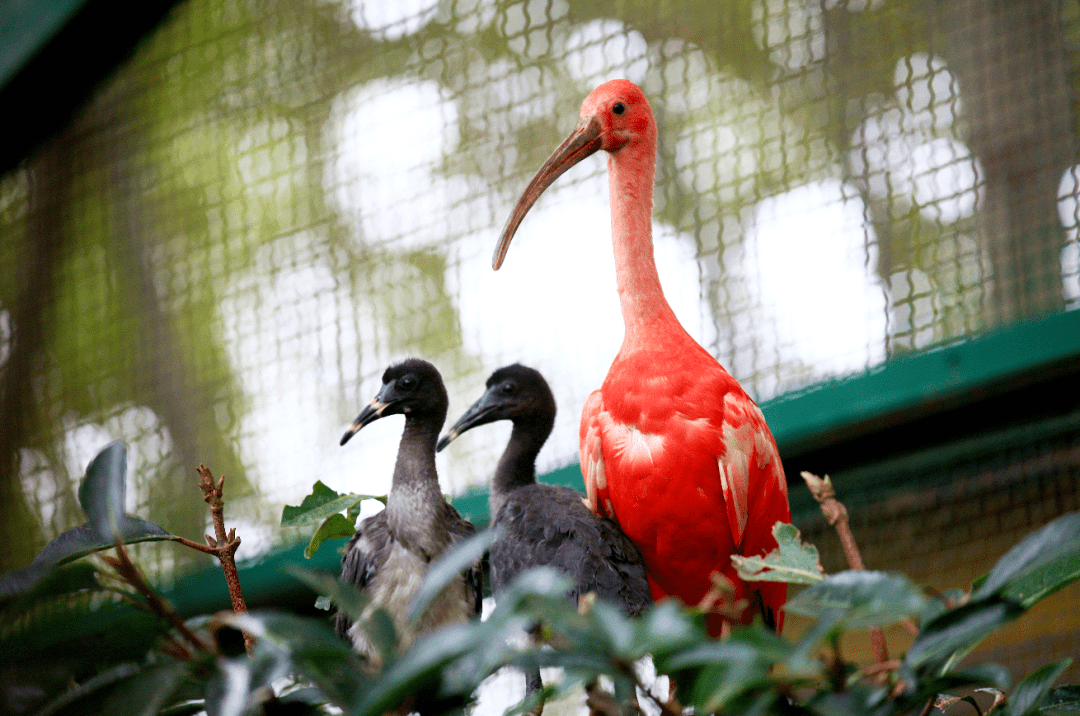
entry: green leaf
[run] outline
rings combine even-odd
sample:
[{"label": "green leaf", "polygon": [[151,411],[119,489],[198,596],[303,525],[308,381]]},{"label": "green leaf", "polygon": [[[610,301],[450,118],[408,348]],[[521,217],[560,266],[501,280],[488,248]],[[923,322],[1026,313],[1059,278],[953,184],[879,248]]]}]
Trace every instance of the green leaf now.
[{"label": "green leaf", "polygon": [[166,702],[171,697],[182,680],[187,677],[192,668],[190,662],[170,661],[147,668],[122,682],[112,690],[102,709],[103,714],[113,713],[134,716],[155,716]]},{"label": "green leaf", "polygon": [[612,654],[624,659],[632,661],[638,657],[631,655],[635,639],[635,630],[632,621],[625,616],[619,607],[598,598],[589,612],[592,621],[596,626],[607,642],[607,648]]},{"label": "green leaf", "polygon": [[325,485],[320,480],[314,484],[311,494],[305,497],[299,506],[286,505],[283,509],[281,527],[294,527],[317,523],[322,521],[336,513],[344,512],[365,499],[373,499],[373,496],[351,494],[343,495],[338,493]]},{"label": "green leaf", "polygon": [[428,569],[409,609],[407,618],[411,621],[418,619],[426,610],[431,601],[436,597],[451,580],[477,563],[498,536],[498,530],[487,528],[452,546]]},{"label": "green leaf", "polygon": [[897,622],[907,617],[920,614],[927,607],[927,601],[919,589],[903,576],[874,571],[847,571],[829,576],[822,581],[807,588],[787,602],[784,607],[786,612],[818,619],[833,611],[841,613],[840,624],[849,629],[863,629]]},{"label": "green leaf", "polygon": [[355,532],[354,523],[340,513],[334,513],[325,519],[316,530],[304,551],[305,558],[311,559],[322,543],[328,540],[343,537],[351,537]]},{"label": "green leaf", "polygon": [[284,567],[286,572],[311,587],[314,591],[327,597],[341,611],[353,621],[358,620],[371,600],[353,585],[344,583],[334,574],[314,570],[295,564],[289,564]]},{"label": "green leaf", "polygon": [[429,697],[438,695],[438,687],[442,671],[455,660],[477,649],[486,648],[486,630],[481,622],[451,625],[420,637],[412,648],[406,654],[386,667],[381,675],[348,711],[355,713],[384,713],[399,706],[406,697],[415,694],[422,694]]},{"label": "green leaf", "polygon": [[1063,671],[1071,665],[1073,659],[1067,658],[1056,663],[1048,664],[1038,669],[1019,682],[1007,699],[1001,712],[1001,716],[1024,716],[1032,712],[1038,712],[1037,706]]},{"label": "green leaf", "polygon": [[986,599],[994,595],[1002,595],[1027,607],[1049,594],[1080,578],[1080,512],[1073,512],[1062,516],[1027,536],[1006,553],[996,564],[972,595],[973,600]]},{"label": "green leaf", "polygon": [[633,653],[642,655],[646,653],[654,654],[654,658],[662,658],[706,639],[704,621],[700,616],[694,615],[682,608],[676,600],[664,600],[649,609],[635,621],[636,631]]},{"label": "green leaf", "polygon": [[[724,709],[750,689],[768,682],[769,663],[761,657],[757,649],[748,644],[729,641],[724,643],[710,642],[700,643],[664,661],[663,670],[673,672],[684,698],[690,697],[687,705],[694,705],[696,712],[713,713]],[[691,683],[683,687],[688,677]]]},{"label": "green leaf", "polygon": [[1053,716],[1080,713],[1080,686],[1074,685],[1067,685],[1049,690],[1039,704],[1039,711],[1048,716]]},{"label": "green leaf", "polygon": [[733,555],[731,559],[742,579],[750,581],[769,581],[799,584],[811,584],[821,581],[825,576],[819,561],[818,551],[814,545],[803,543],[800,538],[799,530],[789,523],[777,522],[771,531],[779,546],[763,557],[744,557]]},{"label": "green leaf", "polygon": [[[82,524],[63,533],[46,545],[30,564],[0,577],[0,600],[31,590],[57,567],[98,551],[110,549],[116,545],[112,538],[104,542],[98,533],[87,524]],[[131,543],[180,539],[153,523],[124,514],[118,524],[120,537],[124,543]]]},{"label": "green leaf", "polygon": [[87,516],[89,526],[101,542],[112,542],[119,531],[119,523],[124,511],[126,491],[127,446],[121,441],[115,441],[101,450],[89,464],[78,494],[80,504]]},{"label": "green leaf", "polygon": [[344,709],[357,700],[364,686],[363,663],[359,655],[326,624],[324,619],[314,619],[276,612],[255,611],[244,614],[229,614],[222,617],[223,621],[257,638],[256,653],[267,652],[304,676],[316,686],[336,705]]},{"label": "green leaf", "polygon": [[139,673],[142,668],[136,663],[122,663],[106,669],[69,689],[37,712],[37,716],[50,716],[81,700],[94,696],[99,696],[102,690],[113,686]]},{"label": "green leaf", "polygon": [[929,622],[924,626],[909,649],[904,663],[912,668],[948,669],[949,662],[963,656],[993,631],[1018,617],[1024,610],[1020,605],[1005,601],[980,601],[967,604],[945,613]]}]

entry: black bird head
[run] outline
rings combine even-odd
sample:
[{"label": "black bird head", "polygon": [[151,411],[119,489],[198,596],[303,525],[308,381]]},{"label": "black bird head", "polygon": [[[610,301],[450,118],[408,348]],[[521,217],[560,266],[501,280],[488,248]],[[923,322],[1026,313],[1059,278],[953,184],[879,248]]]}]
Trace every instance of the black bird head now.
[{"label": "black bird head", "polygon": [[448,397],[440,374],[432,364],[420,359],[407,359],[403,362],[387,367],[382,378],[383,385],[376,397],[364,408],[341,438],[340,444],[344,445],[353,435],[366,425],[380,418],[396,414],[404,414],[407,420],[424,419],[437,423],[436,430],[444,423],[448,405]]},{"label": "black bird head", "polygon": [[469,408],[466,412],[439,441],[437,448],[439,452],[460,435],[472,428],[500,420],[512,420],[516,423],[535,422],[550,430],[556,410],[555,401],[547,382],[537,370],[518,364],[514,364],[496,370],[487,380],[485,394]]}]

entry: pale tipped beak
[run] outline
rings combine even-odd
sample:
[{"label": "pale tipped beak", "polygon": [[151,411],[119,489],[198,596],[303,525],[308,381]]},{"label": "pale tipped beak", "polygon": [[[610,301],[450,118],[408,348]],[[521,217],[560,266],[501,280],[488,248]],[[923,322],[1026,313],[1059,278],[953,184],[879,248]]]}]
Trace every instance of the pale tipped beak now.
[{"label": "pale tipped beak", "polygon": [[492,261],[493,268],[497,270],[501,267],[512,239],[526,214],[546,188],[571,167],[602,148],[603,141],[600,122],[593,117],[581,119],[576,129],[556,149],[535,174],[518,201],[505,226],[495,250]]},{"label": "pale tipped beak", "polygon": [[340,441],[340,445],[344,445],[354,434],[368,424],[382,417],[385,410],[390,403],[380,401],[376,397],[360,413],[349,428],[343,435]]}]

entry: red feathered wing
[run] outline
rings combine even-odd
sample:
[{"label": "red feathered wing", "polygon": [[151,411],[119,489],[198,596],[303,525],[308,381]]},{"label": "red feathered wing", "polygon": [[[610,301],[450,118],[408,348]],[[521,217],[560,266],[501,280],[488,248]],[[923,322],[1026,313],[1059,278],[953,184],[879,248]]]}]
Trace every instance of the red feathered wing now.
[{"label": "red feathered wing", "polygon": [[[786,482],[774,440],[757,405],[715,360],[695,343],[685,350],[643,351],[616,359],[601,390],[591,393],[583,411],[580,432],[581,463],[590,504],[597,513],[613,517],[644,554],[656,598],[673,594],[689,605],[697,604],[711,587],[711,572],[721,572],[736,587],[735,599],[759,600],[781,628],[787,585],[763,582],[743,583],[730,562],[731,555],[759,556],[777,547],[771,530],[776,521],[790,522]],[[710,617],[710,632],[719,635],[722,619]],[[748,609],[742,621],[749,621],[756,610]]]}]

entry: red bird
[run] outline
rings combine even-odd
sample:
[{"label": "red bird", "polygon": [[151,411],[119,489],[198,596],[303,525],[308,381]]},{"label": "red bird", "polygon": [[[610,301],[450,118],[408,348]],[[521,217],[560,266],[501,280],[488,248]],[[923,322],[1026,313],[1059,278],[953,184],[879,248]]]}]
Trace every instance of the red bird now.
[{"label": "red bird", "polygon": [[[617,284],[625,330],[623,342],[602,386],[585,401],[580,428],[581,463],[590,507],[599,514],[615,519],[644,555],[654,600],[673,595],[689,605],[697,605],[712,587],[710,574],[719,571],[734,584],[735,600],[746,599],[779,631],[782,626],[786,584],[766,582],[743,583],[731,563],[731,555],[759,556],[777,547],[771,530],[776,521],[791,521],[786,482],[776,444],[759,408],[729,373],[683,329],[664,296],[655,266],[651,230],[657,131],[651,108],[640,88],[625,79],[600,84],[583,102],[577,127],[536,172],[517,204],[494,251],[493,268],[499,269],[517,228],[540,194],[571,166],[601,149],[607,152],[613,241]],[[716,636],[727,628],[722,616],[707,615],[710,633]],[[751,622],[755,609],[745,610],[741,623]]]}]

